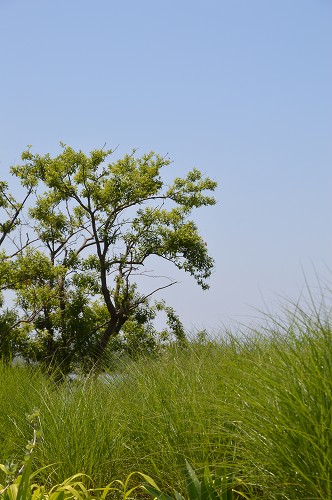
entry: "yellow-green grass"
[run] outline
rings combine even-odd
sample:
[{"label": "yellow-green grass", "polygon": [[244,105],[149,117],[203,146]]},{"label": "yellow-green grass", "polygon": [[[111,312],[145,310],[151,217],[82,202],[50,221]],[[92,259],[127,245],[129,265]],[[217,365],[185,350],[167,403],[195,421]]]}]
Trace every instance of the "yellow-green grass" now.
[{"label": "yellow-green grass", "polygon": [[210,342],[194,343],[184,349],[170,348],[157,358],[142,359],[123,367],[122,376],[109,382],[93,377],[59,386],[37,369],[0,367],[0,463],[23,456],[26,443],[31,437],[31,430],[25,416],[36,407],[40,410],[43,439],[35,451],[34,468],[54,464],[41,473],[40,480],[49,485],[62,482],[66,478],[80,472],[92,477],[90,487],[104,486],[115,479],[127,477],[130,472],[138,470],[154,478],[163,491],[184,491],[183,469],[187,460],[198,474],[208,463],[211,468],[222,467],[234,476],[234,484],[250,498],[283,499],[332,499],[332,344],[331,317],[327,311],[314,315],[297,309],[288,319],[271,321],[269,326],[241,337],[228,335]]}]

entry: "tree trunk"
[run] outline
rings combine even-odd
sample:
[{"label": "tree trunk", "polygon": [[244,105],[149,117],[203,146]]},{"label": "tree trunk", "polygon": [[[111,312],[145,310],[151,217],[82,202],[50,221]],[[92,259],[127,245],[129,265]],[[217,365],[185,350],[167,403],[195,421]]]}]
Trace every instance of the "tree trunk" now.
[{"label": "tree trunk", "polygon": [[104,331],[99,341],[96,354],[96,363],[99,364],[102,362],[106,348],[110,339],[118,335],[122,327],[126,320],[126,318],[121,314],[116,314],[113,319],[111,319]]}]

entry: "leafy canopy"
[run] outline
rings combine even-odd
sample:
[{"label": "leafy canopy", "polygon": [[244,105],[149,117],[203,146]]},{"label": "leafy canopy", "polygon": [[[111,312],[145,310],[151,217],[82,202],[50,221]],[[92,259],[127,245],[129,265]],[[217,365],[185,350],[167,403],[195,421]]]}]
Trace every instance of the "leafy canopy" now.
[{"label": "leafy canopy", "polygon": [[[150,307],[149,300],[154,293],[177,283],[172,280],[160,281],[144,294],[138,285],[140,276],[159,276],[149,270],[148,263],[152,256],[165,260],[191,275],[203,289],[207,289],[214,262],[208,253],[207,246],[191,216],[193,210],[202,206],[214,205],[216,201],[210,193],[216,189],[216,182],[202,175],[195,167],[183,178],[178,177],[168,185],[162,178],[162,169],[171,165],[170,159],[151,152],[137,158],[136,152],[109,163],[113,150],[98,149],[86,154],[61,143],[61,152],[57,156],[33,154],[30,147],[22,155],[22,164],[12,167],[10,172],[19,179],[28,192],[35,194],[34,204],[29,208],[30,244],[23,245],[15,257],[15,268],[6,274],[11,277],[11,288],[16,290],[18,306],[25,314],[37,335],[47,339],[48,355],[53,357],[60,348],[66,354],[85,338],[84,346],[93,344],[100,358],[111,339],[124,332],[142,331],[141,311]],[[73,313],[85,323],[78,332],[70,318]],[[178,324],[175,313],[165,305],[170,325]],[[3,182],[0,186],[4,193],[7,187]],[[151,329],[151,321],[147,321],[148,328]],[[9,202],[3,199],[3,205]]]}]

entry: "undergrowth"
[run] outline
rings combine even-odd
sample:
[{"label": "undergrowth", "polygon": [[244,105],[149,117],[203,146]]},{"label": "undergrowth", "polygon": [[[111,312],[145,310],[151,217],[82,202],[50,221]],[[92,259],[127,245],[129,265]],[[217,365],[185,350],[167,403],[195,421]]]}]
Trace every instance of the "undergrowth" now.
[{"label": "undergrowth", "polygon": [[122,368],[121,375],[110,374],[109,378],[92,376],[59,385],[37,368],[0,366],[0,463],[21,460],[31,435],[31,424],[25,418],[35,407],[39,409],[41,437],[34,454],[33,469],[39,471],[35,480],[49,488],[78,473],[85,474],[86,489],[103,487],[118,478],[125,478],[132,471],[140,471],[154,479],[164,493],[173,495],[175,490],[186,497],[185,469],[188,462],[201,481],[207,466],[212,475],[223,469],[232,480],[232,488],[245,498],[280,499],[332,499],[332,342],[331,315],[327,309],[307,312],[298,306],[283,319],[271,317],[269,325],[246,334],[194,341],[184,349],[170,348],[157,358],[143,358]]}]

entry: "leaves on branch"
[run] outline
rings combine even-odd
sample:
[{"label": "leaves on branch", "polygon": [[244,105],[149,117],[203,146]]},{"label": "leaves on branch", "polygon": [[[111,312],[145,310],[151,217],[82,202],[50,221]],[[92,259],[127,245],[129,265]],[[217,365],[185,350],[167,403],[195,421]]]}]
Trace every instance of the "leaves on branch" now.
[{"label": "leaves on branch", "polygon": [[[151,152],[138,158],[134,153],[107,164],[113,150],[94,150],[88,155],[62,144],[59,156],[33,154],[30,147],[22,155],[23,163],[11,168],[11,173],[19,179],[29,196],[35,194],[34,202],[26,215],[29,234],[26,243],[21,241],[10,263],[4,253],[0,259],[0,286],[15,291],[17,309],[22,311],[26,318],[32,317],[31,328],[34,332],[35,340],[41,339],[46,357],[55,357],[61,349],[64,358],[79,345],[83,348],[93,348],[98,359],[102,356],[110,340],[122,331],[132,335],[136,327],[137,335],[142,339],[142,328],[150,331],[149,338],[153,338],[151,322],[159,306],[154,309],[149,303],[149,298],[157,292],[176,283],[174,281],[160,282],[149,291],[144,293],[138,289],[137,276],[146,275],[148,259],[153,256],[166,260],[191,275],[203,289],[207,289],[214,263],[194,221],[190,218],[192,211],[199,207],[213,205],[217,202],[210,194],[216,187],[216,182],[206,177],[194,167],[185,178],[177,178],[168,186],[162,179],[162,168],[170,166],[171,160]],[[0,206],[8,215],[8,219],[0,224],[0,229],[5,236],[19,224],[18,216],[27,198],[19,205],[8,193],[8,184],[0,182]],[[174,311],[165,307],[169,327],[178,339],[184,338],[183,328]],[[77,315],[73,323],[73,312]]]}]

